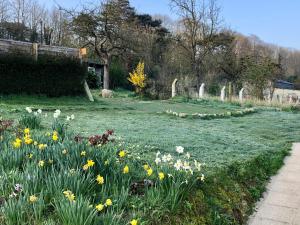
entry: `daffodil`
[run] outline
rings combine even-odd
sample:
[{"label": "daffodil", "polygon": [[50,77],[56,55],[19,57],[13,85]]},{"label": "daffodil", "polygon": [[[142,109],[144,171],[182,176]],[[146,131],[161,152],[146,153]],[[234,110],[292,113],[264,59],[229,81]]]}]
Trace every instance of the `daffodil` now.
[{"label": "daffodil", "polygon": [[93,160],[87,160],[87,163],[88,167],[93,167],[95,163]]},{"label": "daffodil", "polygon": [[103,210],[104,209],[104,205],[100,203],[101,204],[96,205],[96,207],[95,207],[98,212],[99,210],[99,212]]},{"label": "daffodil", "polygon": [[69,190],[65,191],[63,193],[67,199],[71,202],[74,202],[75,200],[75,195]]},{"label": "daffodil", "polygon": [[20,148],[22,143],[22,140],[18,138],[17,137],[13,143],[14,148]]},{"label": "daffodil", "polygon": [[164,173],[162,172],[161,172],[157,175],[159,176],[159,180],[163,180],[165,177]]},{"label": "daffodil", "polygon": [[129,173],[129,167],[126,165],[123,169],[123,173],[125,174]]},{"label": "daffodil", "polygon": [[134,219],[130,221],[130,225],[138,225],[138,220]]},{"label": "daffodil", "polygon": [[29,145],[33,143],[33,140],[31,138],[27,137],[24,139],[25,144]]},{"label": "daffodil", "polygon": [[43,160],[40,160],[38,163],[39,168],[40,167],[43,167],[45,163]]},{"label": "daffodil", "polygon": [[101,185],[104,184],[104,178],[100,175],[98,175],[96,179],[96,181],[99,182],[97,183]]},{"label": "daffodil", "polygon": [[44,150],[47,146],[47,144],[39,144],[38,146],[39,150]]},{"label": "daffodil", "polygon": [[67,154],[68,152],[65,148],[62,152],[62,154]]},{"label": "daffodil", "polygon": [[30,159],[32,159],[33,155],[34,154],[30,153],[26,156]]},{"label": "daffodil", "polygon": [[79,154],[82,156],[86,156],[86,151],[83,151]]},{"label": "daffodil", "polygon": [[147,175],[150,176],[151,176],[153,172],[152,168],[149,168],[147,171]]},{"label": "daffodil", "polygon": [[147,164],[143,165],[144,170],[146,170],[146,172],[149,168],[149,166],[150,165]]},{"label": "daffodil", "polygon": [[86,163],[83,167],[84,172],[85,171],[88,170],[89,167]]},{"label": "daffodil", "polygon": [[37,201],[38,199],[39,198],[34,195],[31,195],[29,198],[29,202],[32,203],[38,202]]},{"label": "daffodil", "polygon": [[29,134],[30,133],[30,129],[29,128],[25,128],[24,130],[24,134]]},{"label": "daffodil", "polygon": [[106,206],[111,206],[112,204],[112,200],[111,199],[107,199],[105,203]]},{"label": "daffodil", "polygon": [[122,158],[126,156],[126,152],[123,150],[119,152],[119,157]]},{"label": "daffodil", "polygon": [[55,141],[59,140],[58,139],[58,135],[53,134],[52,136],[52,140]]}]

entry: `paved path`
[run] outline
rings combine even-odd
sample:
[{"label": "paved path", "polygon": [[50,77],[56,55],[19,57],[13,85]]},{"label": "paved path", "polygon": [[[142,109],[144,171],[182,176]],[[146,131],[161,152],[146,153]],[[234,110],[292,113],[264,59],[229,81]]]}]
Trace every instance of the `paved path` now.
[{"label": "paved path", "polygon": [[285,164],[276,176],[272,177],[271,181],[267,187],[267,191],[265,194],[263,199],[258,203],[257,207],[257,211],[250,219],[248,223],[250,225],[300,225],[300,143],[298,143],[293,145],[293,149],[290,156],[285,159]]}]

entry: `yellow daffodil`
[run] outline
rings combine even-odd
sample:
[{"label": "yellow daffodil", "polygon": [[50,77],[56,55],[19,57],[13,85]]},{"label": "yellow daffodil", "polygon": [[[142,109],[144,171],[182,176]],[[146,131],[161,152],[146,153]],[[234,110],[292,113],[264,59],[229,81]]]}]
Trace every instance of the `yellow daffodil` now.
[{"label": "yellow daffodil", "polygon": [[38,164],[39,167],[43,167],[45,163],[43,160],[40,160]]},{"label": "yellow daffodil", "polygon": [[125,157],[127,153],[123,150],[119,152],[119,157],[121,158]]},{"label": "yellow daffodil", "polygon": [[79,154],[82,156],[86,156],[86,151],[83,151]]},{"label": "yellow daffodil", "polygon": [[104,205],[100,203],[101,204],[96,205],[96,207],[95,207],[98,212],[99,210],[99,212],[103,210],[104,209]]},{"label": "yellow daffodil", "polygon": [[150,176],[151,176],[153,172],[152,168],[149,168],[147,171],[147,175]]},{"label": "yellow daffodil", "polygon": [[75,200],[75,195],[69,190],[65,191],[63,193],[67,199],[71,202],[74,202]]},{"label": "yellow daffodil", "polygon": [[147,164],[146,163],[143,167],[145,171],[146,169],[146,172],[149,168],[149,165]]},{"label": "yellow daffodil", "polygon": [[95,163],[93,160],[87,160],[87,163],[88,167],[93,167]]},{"label": "yellow daffodil", "polygon": [[33,144],[36,146],[38,145],[38,142],[36,141],[35,140]]},{"label": "yellow daffodil", "polygon": [[134,219],[130,221],[130,225],[138,225],[138,221],[135,219]]},{"label": "yellow daffodil", "polygon": [[96,181],[99,182],[97,183],[101,185],[104,184],[104,178],[100,175],[98,175],[96,179]]},{"label": "yellow daffodil", "polygon": [[126,165],[123,169],[123,173],[125,174],[129,173],[129,167]]},{"label": "yellow daffodil", "polygon": [[47,146],[47,144],[39,144],[38,146],[39,150],[44,150]]},{"label": "yellow daffodil", "polygon": [[108,165],[109,164],[109,160],[106,160],[104,163],[104,165]]},{"label": "yellow daffodil", "polygon": [[159,176],[159,180],[163,180],[165,177],[164,173],[162,172],[161,172],[157,175]]},{"label": "yellow daffodil", "polygon": [[29,198],[29,202],[32,203],[38,202],[37,201],[38,199],[39,198],[34,195],[31,195]]},{"label": "yellow daffodil", "polygon": [[29,128],[25,128],[24,130],[24,134],[29,134],[30,133],[30,129]]},{"label": "yellow daffodil", "polygon": [[33,155],[34,154],[30,153],[26,156],[30,159],[32,159]]},{"label": "yellow daffodil", "polygon": [[58,140],[58,136],[53,134],[52,139],[53,141],[57,141]]},{"label": "yellow daffodil", "polygon": [[22,140],[18,138],[17,137],[13,143],[13,147],[16,148],[20,148],[22,143]]},{"label": "yellow daffodil", "polygon": [[33,140],[32,139],[27,137],[27,138],[24,139],[25,144],[29,145],[33,143]]},{"label": "yellow daffodil", "polygon": [[89,167],[86,163],[83,167],[84,172],[85,171],[88,170]]},{"label": "yellow daffodil", "polygon": [[105,203],[106,206],[111,206],[112,204],[112,200],[111,199],[107,199]]}]

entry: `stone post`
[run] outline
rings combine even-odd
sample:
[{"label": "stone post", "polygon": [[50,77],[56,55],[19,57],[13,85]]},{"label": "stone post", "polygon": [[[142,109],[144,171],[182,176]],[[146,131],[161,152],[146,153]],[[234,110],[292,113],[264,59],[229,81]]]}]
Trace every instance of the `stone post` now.
[{"label": "stone post", "polygon": [[239,92],[239,101],[242,102],[243,102],[243,99],[244,95],[243,97],[244,88],[242,88]]},{"label": "stone post", "polygon": [[32,46],[32,54],[35,61],[39,60],[38,59],[38,43],[33,43]]},{"label": "stone post", "polygon": [[204,91],[205,85],[205,83],[202,83],[199,90],[199,98],[203,98],[204,97],[204,93],[205,89]]},{"label": "stone post", "polygon": [[172,98],[176,96],[177,95],[176,88],[176,84],[178,80],[179,79],[175,79],[172,84]]},{"label": "stone post", "polygon": [[225,101],[225,92],[226,86],[224,86],[221,91],[220,99],[221,101]]}]

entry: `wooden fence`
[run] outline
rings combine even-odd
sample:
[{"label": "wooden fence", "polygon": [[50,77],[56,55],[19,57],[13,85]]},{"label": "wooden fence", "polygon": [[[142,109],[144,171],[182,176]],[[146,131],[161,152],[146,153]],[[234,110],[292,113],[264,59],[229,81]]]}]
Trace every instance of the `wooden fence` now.
[{"label": "wooden fence", "polygon": [[36,59],[38,58],[38,55],[45,55],[62,56],[78,58],[81,58],[80,51],[79,49],[75,48],[71,48],[54,46],[42,45],[43,44],[25,42],[17,41],[12,40],[0,39],[0,54],[11,53],[18,53],[22,54],[31,55]]}]

